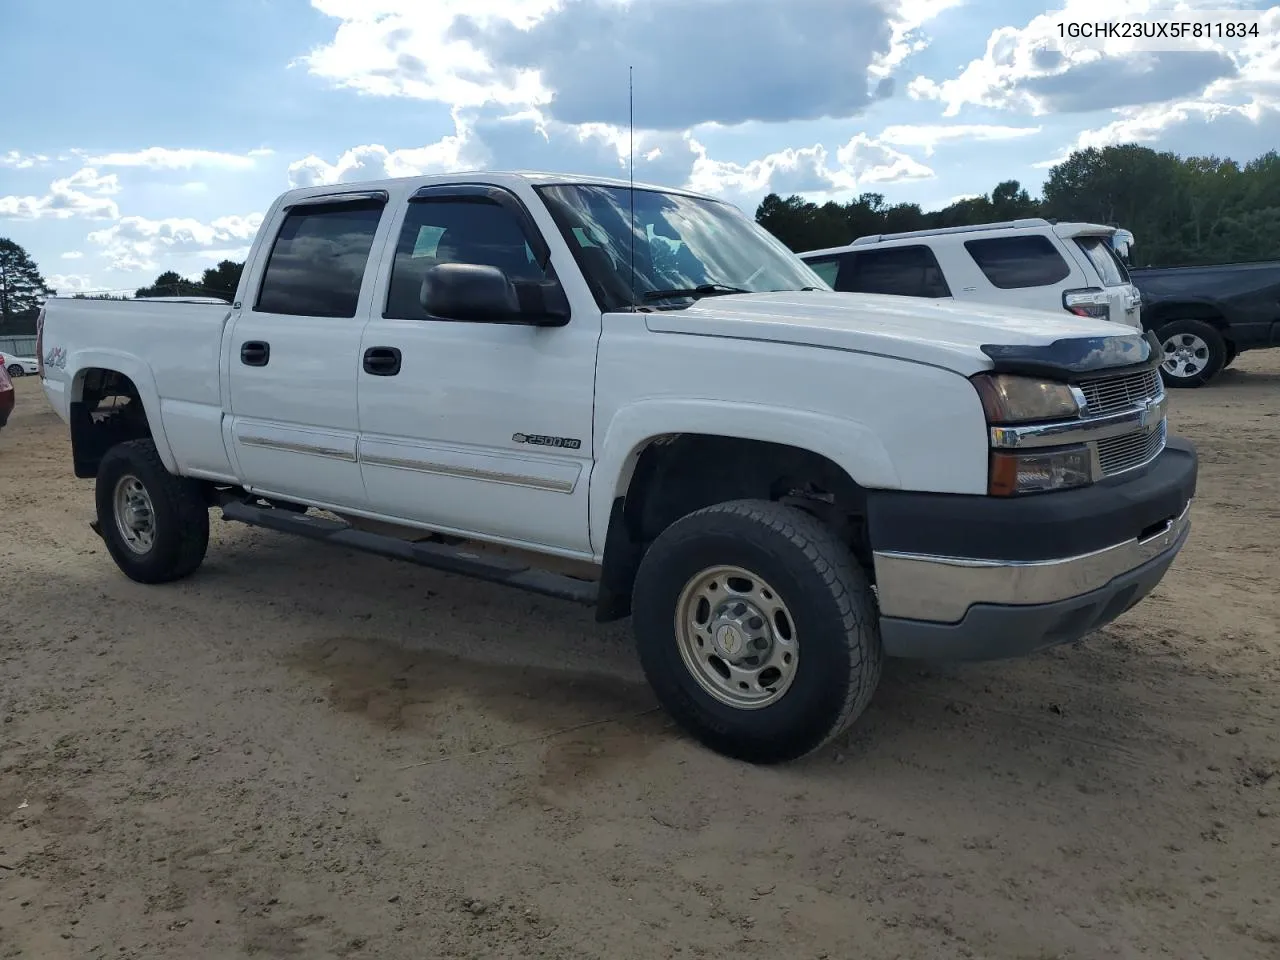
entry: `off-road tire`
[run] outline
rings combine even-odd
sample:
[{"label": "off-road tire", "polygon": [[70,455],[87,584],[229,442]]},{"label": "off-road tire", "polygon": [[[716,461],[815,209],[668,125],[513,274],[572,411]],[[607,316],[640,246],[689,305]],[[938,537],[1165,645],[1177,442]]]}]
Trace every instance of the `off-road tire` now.
[{"label": "off-road tire", "polygon": [[[641,665],[661,704],[686,732],[712,750],[733,758],[760,764],[787,763],[816,751],[844,732],[868,706],[881,674],[883,656],[876,600],[867,577],[849,550],[826,525],[800,509],[768,501],[742,500],[711,506],[683,517],[660,534],[644,555],[633,589],[633,622]],[[731,706],[708,694],[681,657],[676,624],[678,600],[685,586],[703,570],[721,564],[740,566],[769,582],[784,601],[794,621],[799,663],[789,689],[775,702],[751,710]]]},{"label": "off-road tire", "polygon": [[1156,335],[1161,345],[1162,351],[1169,340],[1182,334],[1198,338],[1207,348],[1206,366],[1191,376],[1178,376],[1169,373],[1162,364],[1160,374],[1166,386],[1172,388],[1198,388],[1210,382],[1224,368],[1227,361],[1227,345],[1220,332],[1209,323],[1196,319],[1178,319],[1164,324],[1156,329]]},{"label": "off-road tire", "polygon": [[[99,531],[114,561],[126,576],[140,583],[157,584],[185,578],[199,568],[206,554],[209,536],[209,508],[199,482],[172,475],[165,467],[151,439],[118,443],[104,455],[98,469],[96,481],[96,502]],[[128,544],[118,528],[115,512],[115,492],[117,484],[126,474],[135,477],[144,487],[152,505],[154,532],[152,545],[146,553],[137,553]]]}]

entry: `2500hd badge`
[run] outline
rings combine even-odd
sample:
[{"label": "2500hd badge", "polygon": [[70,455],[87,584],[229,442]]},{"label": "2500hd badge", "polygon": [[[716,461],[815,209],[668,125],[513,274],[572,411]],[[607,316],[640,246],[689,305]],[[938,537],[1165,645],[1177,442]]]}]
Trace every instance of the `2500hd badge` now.
[{"label": "2500hd badge", "polygon": [[514,442],[535,445],[555,447],[567,449],[580,449],[581,443],[580,439],[537,435],[530,435],[522,433],[515,433],[512,438]]}]

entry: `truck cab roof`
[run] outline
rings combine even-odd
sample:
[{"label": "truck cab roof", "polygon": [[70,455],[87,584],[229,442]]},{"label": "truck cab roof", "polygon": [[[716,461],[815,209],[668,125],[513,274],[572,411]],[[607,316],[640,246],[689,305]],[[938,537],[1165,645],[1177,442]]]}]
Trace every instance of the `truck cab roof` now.
[{"label": "truck cab roof", "polygon": [[639,191],[656,191],[723,203],[720,198],[698,192],[638,181],[633,184],[627,179],[528,170],[500,171],[475,170],[442,174],[424,175],[292,188],[280,196],[279,202],[286,206],[308,197],[355,193],[368,193],[438,185],[456,185],[462,183],[474,183],[505,187],[509,189],[525,186],[544,186],[564,184],[591,185],[626,189],[632,187]]}]

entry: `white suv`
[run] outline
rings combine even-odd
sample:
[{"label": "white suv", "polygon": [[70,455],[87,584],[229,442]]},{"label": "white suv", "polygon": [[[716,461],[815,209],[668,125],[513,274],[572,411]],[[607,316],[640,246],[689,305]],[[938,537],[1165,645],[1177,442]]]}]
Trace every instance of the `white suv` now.
[{"label": "white suv", "polygon": [[1053,311],[1065,310],[1077,315],[1104,319],[1140,329],[1140,294],[1113,248],[1117,228],[1087,223],[1058,223],[1038,217],[1011,221],[860,237],[848,246],[806,252],[799,255],[836,290],[977,301]]}]

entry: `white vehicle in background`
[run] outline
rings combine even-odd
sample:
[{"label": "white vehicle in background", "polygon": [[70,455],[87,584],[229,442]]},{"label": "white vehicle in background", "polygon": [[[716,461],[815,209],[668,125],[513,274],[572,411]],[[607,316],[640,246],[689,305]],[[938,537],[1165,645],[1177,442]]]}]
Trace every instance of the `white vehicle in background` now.
[{"label": "white vehicle in background", "polygon": [[97,529],[117,566],[136,582],[161,583],[195,574],[209,545],[210,510],[232,520],[595,605],[602,622],[632,615],[640,662],[660,701],[690,734],[725,755],[779,763],[813,751],[848,727],[869,703],[885,656],[949,660],[1011,657],[1080,638],[1117,618],[1156,587],[1187,538],[1199,464],[1193,446],[1168,435],[1158,343],[1138,331],[1095,319],[997,305],[834,293],[795,255],[733,205],[685,191],[562,175],[471,173],[295,189],[279,197],[262,221],[232,303],[50,299],[38,323],[44,394],[70,426],[72,470],[96,483]]},{"label": "white vehicle in background", "polygon": [[0,352],[0,365],[12,379],[28,375],[36,375],[40,371],[37,359],[33,357],[20,357]]},{"label": "white vehicle in background", "polygon": [[1099,224],[1055,222],[1037,217],[1011,221],[860,237],[847,246],[805,252],[799,255],[835,289],[843,292],[878,293],[997,304],[1050,311],[1065,311],[1081,317],[1094,317],[1140,329],[1140,295],[1112,244],[1123,246],[1133,238],[1125,231]]}]

